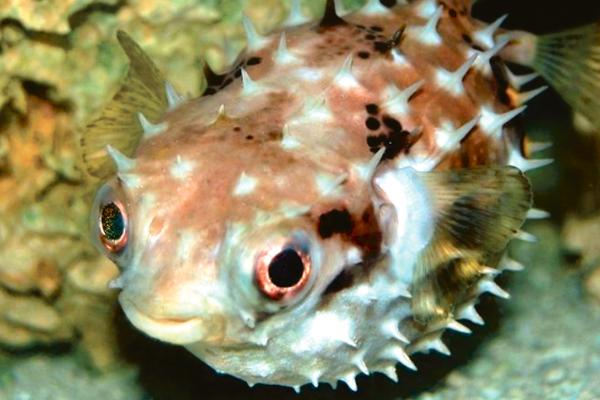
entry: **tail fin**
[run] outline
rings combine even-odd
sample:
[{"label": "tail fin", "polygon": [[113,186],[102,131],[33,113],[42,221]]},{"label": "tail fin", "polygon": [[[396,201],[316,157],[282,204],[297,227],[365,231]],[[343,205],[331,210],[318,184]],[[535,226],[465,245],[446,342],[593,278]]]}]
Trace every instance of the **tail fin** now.
[{"label": "tail fin", "polygon": [[568,104],[572,107],[574,112],[580,114],[600,131],[600,22],[589,25],[557,33],[539,36],[535,56],[533,62],[533,66],[563,97]]}]

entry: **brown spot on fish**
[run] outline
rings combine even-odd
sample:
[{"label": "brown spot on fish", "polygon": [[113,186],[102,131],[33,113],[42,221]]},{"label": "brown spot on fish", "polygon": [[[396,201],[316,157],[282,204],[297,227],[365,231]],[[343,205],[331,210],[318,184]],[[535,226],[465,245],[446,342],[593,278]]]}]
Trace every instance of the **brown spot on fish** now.
[{"label": "brown spot on fish", "polygon": [[318,222],[318,231],[320,236],[325,239],[331,237],[335,234],[342,233],[350,233],[354,227],[350,213],[345,209],[335,209],[320,215]]}]

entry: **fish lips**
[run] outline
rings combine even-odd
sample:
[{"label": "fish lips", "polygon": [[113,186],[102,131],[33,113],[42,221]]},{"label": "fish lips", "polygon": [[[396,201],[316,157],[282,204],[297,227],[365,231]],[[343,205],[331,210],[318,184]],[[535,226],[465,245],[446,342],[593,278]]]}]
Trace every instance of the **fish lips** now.
[{"label": "fish lips", "polygon": [[218,324],[217,319],[203,316],[199,317],[155,316],[149,314],[143,311],[130,299],[125,296],[120,296],[119,301],[129,321],[139,330],[154,338],[166,342],[179,345],[185,345],[200,342],[213,342],[218,341],[219,333],[224,331],[221,329],[215,329]]}]

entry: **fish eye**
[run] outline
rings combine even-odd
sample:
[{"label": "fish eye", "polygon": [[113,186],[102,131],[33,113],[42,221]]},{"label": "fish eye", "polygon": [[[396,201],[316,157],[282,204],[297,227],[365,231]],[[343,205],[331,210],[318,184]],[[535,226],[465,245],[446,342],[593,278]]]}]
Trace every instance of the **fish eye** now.
[{"label": "fish eye", "polygon": [[265,251],[258,256],[255,269],[255,275],[256,281],[260,290],[264,295],[273,300],[284,300],[293,297],[303,289],[308,282],[312,267],[310,256],[308,252],[298,246],[290,245],[283,246],[275,246]]},{"label": "fish eye", "polygon": [[106,250],[112,253],[117,253],[124,249],[128,241],[127,228],[127,217],[124,208],[120,202],[116,201],[111,201],[100,205],[98,223],[100,241]]}]

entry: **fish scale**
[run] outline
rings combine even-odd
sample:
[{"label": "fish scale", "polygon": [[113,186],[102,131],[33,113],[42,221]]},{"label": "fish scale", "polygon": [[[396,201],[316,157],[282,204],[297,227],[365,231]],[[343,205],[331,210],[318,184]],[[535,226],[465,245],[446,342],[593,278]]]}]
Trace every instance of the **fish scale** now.
[{"label": "fish scale", "polygon": [[[542,146],[528,143],[518,121],[528,101],[543,91],[518,92],[533,77],[513,75],[502,60],[556,67],[541,53],[537,58],[526,52],[539,42],[543,50],[561,40],[499,29],[505,17],[487,25],[471,18],[469,0],[369,1],[358,12],[345,12],[337,1],[327,1],[322,19],[313,22],[301,12],[300,1],[294,1],[283,31],[262,35],[245,16],[247,47],[228,71],[220,74],[205,67],[207,86],[202,96],[190,100],[179,95],[131,38],[121,31],[117,36],[130,60],[130,70],[122,88],[80,139],[87,172],[106,181],[92,208],[93,237],[99,249],[121,268],[121,276],[110,286],[121,289],[120,304],[135,327],[160,340],[180,344],[220,372],[231,374],[251,384],[264,383],[298,387],[310,383],[343,381],[356,391],[355,375],[380,372],[397,381],[395,365],[416,369],[409,355],[428,350],[450,355],[440,336],[447,329],[469,334],[470,329],[456,320],[484,323],[474,306],[482,292],[505,298],[510,296],[493,281],[500,272],[522,268],[503,253],[510,238],[531,239],[520,227],[526,218],[546,217],[545,212],[531,208],[531,189],[523,172],[547,164],[549,160],[531,158],[521,150]],[[588,28],[580,34],[596,34]]]}]

